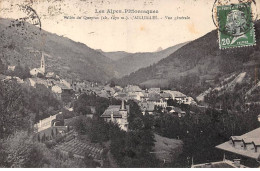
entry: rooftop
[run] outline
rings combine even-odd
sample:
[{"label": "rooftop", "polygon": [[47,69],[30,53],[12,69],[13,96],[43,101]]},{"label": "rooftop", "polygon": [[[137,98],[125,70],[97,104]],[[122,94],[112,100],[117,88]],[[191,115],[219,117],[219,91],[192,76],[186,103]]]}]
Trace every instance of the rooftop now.
[{"label": "rooftop", "polygon": [[172,98],[172,95],[169,93],[164,93],[166,92],[160,94],[160,96],[164,98]]},{"label": "rooftop", "polygon": [[[116,118],[116,117],[121,118],[122,116],[119,112],[121,105],[110,105],[104,112],[101,116],[102,117],[111,117],[112,112],[113,113],[113,117]],[[126,108],[129,113],[129,105],[126,105]]]},{"label": "rooftop", "polygon": [[[232,145],[229,141],[226,142],[221,144],[215,147],[217,148],[226,151],[230,152],[247,157],[254,159],[258,159],[260,155],[260,151],[256,152],[253,150],[241,148],[237,148]],[[238,140],[240,139],[246,141],[252,139],[255,144],[259,144],[260,146],[260,136],[259,138],[260,132],[260,128],[258,128],[256,129],[251,131],[247,133],[240,136],[232,136],[231,138]]]},{"label": "rooftop", "polygon": [[186,95],[178,91],[166,90],[163,91],[170,94],[173,95],[171,96],[175,98],[176,97],[186,97]]},{"label": "rooftop", "polygon": [[160,88],[149,88],[148,91],[160,91]]},{"label": "rooftop", "polygon": [[241,140],[245,143],[250,143],[259,141],[258,138],[244,138]]},{"label": "rooftop", "polygon": [[155,105],[152,103],[142,102],[140,105],[142,111],[154,111]]},{"label": "rooftop", "polygon": [[64,84],[60,83],[56,83],[56,86],[60,87],[61,89],[66,90],[67,89],[69,90],[72,89]]},{"label": "rooftop", "polygon": [[224,159],[226,160],[215,162],[207,163],[192,165],[192,168],[239,168],[237,167],[242,168],[246,168],[246,166],[239,164],[241,165],[237,166],[232,161],[228,160]]},{"label": "rooftop", "polygon": [[128,92],[139,92],[143,90],[138,86],[134,85],[129,85],[123,89],[125,90],[123,91]]},{"label": "rooftop", "polygon": [[55,75],[55,73],[53,72],[47,72],[46,76],[44,77],[48,78],[56,76]]},{"label": "rooftop", "polygon": [[234,141],[242,141],[243,137],[241,136],[231,136],[231,139]]},{"label": "rooftop", "polygon": [[148,101],[160,101],[161,98],[159,94],[153,93],[151,93],[147,96],[149,97]]},{"label": "rooftop", "polygon": [[120,98],[127,97],[126,93],[117,93],[119,94],[115,97],[122,97]]}]

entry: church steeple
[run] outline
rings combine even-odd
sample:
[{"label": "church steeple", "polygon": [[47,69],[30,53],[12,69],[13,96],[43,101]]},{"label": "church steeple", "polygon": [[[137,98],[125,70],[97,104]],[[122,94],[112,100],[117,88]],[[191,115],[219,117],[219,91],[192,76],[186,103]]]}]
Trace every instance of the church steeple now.
[{"label": "church steeple", "polygon": [[126,109],[124,102],[124,100],[122,100],[121,107],[120,106],[120,111],[125,111]]},{"label": "church steeple", "polygon": [[128,110],[126,108],[124,100],[123,99],[119,110],[119,114],[122,116],[121,121],[121,128],[126,131],[128,130]]},{"label": "church steeple", "polygon": [[41,62],[41,66],[40,67],[41,71],[45,74],[45,60],[43,52],[42,53]]}]

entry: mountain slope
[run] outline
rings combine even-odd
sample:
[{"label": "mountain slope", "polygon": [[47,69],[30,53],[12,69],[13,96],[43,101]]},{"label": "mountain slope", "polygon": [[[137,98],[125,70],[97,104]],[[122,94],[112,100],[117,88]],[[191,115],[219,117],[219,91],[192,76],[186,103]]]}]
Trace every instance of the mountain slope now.
[{"label": "mountain slope", "polygon": [[[213,81],[217,81],[219,77],[220,77],[235,71],[239,71],[243,69],[243,64],[259,58],[260,50],[259,42],[256,46],[250,47],[237,48],[222,50],[219,49],[217,31],[215,30],[187,44],[176,51],[166,58],[159,61],[158,63],[146,68],[143,68],[126,76],[121,79],[117,80],[117,82],[123,85],[129,83],[142,85],[148,87],[159,86],[173,88],[178,88],[188,92],[190,90],[196,91],[196,95],[200,94],[202,91],[196,89],[201,89],[205,90],[210,86],[205,86],[207,82]],[[260,21],[255,23],[256,33],[256,39],[260,39]]]},{"label": "mountain slope", "polygon": [[[219,86],[216,85],[216,87],[214,89],[210,88],[204,92],[202,93],[197,97],[196,98],[197,101],[204,101],[205,97],[206,96],[211,92],[217,91],[218,92],[222,92],[218,94],[223,94],[223,92],[232,91],[230,92],[234,91],[234,90],[237,85],[241,85],[243,81],[244,81],[247,74],[246,72],[242,72],[238,74],[233,74],[232,75],[232,76],[226,79],[226,81],[221,81]],[[233,75],[235,76],[235,78],[234,79]]]},{"label": "mountain slope", "polygon": [[118,73],[119,75],[117,76],[121,77],[129,74],[136,71],[141,68],[143,68],[158,62],[159,61],[164,58],[165,58],[183,46],[188,43],[183,43],[167,48],[167,49],[155,52],[132,53],[122,52],[123,51],[115,52],[103,52],[101,53],[113,60],[115,60],[115,69]]},{"label": "mountain slope", "polygon": [[22,24],[16,21],[9,19],[0,19],[0,49],[2,53],[0,56],[10,65],[17,65],[19,59],[21,64],[25,64],[32,68],[39,67],[40,63],[40,58],[41,56],[39,52],[43,51],[45,54],[45,58],[47,67],[47,71],[54,71],[63,77],[74,79],[83,79],[103,82],[115,76],[113,61],[109,59],[100,53],[92,49],[81,43],[75,42],[67,38],[50,33],[40,29],[28,23]]},{"label": "mountain slope", "polygon": [[104,52],[101,50],[97,50],[99,51],[105,56],[109,58],[114,61],[116,61],[131,55],[133,55],[133,53],[124,52],[124,51],[109,52]]}]

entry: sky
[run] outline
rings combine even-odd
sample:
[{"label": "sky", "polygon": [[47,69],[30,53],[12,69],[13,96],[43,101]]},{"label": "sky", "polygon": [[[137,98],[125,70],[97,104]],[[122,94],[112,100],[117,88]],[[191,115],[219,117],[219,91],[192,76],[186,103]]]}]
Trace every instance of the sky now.
[{"label": "sky", "polygon": [[[18,9],[17,4],[22,5],[29,5],[35,10],[40,18],[43,30],[67,37],[77,42],[81,42],[94,49],[100,49],[104,51],[149,52],[153,52],[160,48],[164,49],[177,44],[193,40],[202,36],[216,28],[212,19],[212,8],[215,0],[0,0],[0,18],[19,18],[24,14]],[[140,14],[136,13],[132,14],[114,14],[115,17],[119,17],[120,19],[116,20],[110,19],[113,15],[107,12],[108,9],[117,10],[131,9],[138,10],[158,10],[157,14]],[[141,20],[123,19],[120,17],[149,16],[155,16],[159,19],[155,20]],[[99,17],[99,19],[91,20],[85,20],[84,17]],[[76,17],[81,17],[81,19],[65,19],[64,16]],[[100,20],[101,16],[106,16],[110,20]],[[176,17],[185,17],[190,19],[179,19],[175,20]],[[96,13],[95,11],[104,10],[105,13]],[[260,10],[260,2],[256,7]],[[172,19],[166,19],[166,17],[172,17]]]}]

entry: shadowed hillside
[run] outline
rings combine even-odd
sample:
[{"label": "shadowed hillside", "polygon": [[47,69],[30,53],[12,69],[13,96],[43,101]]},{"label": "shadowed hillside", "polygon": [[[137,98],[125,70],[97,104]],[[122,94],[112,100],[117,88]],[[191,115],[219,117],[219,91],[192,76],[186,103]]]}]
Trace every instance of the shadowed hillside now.
[{"label": "shadowed hillside", "polygon": [[[208,86],[203,87],[205,82],[216,81],[221,77],[236,71],[240,72],[243,68],[243,64],[259,58],[260,50],[258,41],[256,46],[250,47],[237,48],[222,50],[219,49],[218,40],[218,35],[216,30],[215,30],[187,44],[166,58],[159,61],[158,63],[148,67],[140,69],[121,79],[117,80],[117,82],[123,85],[130,83],[142,85],[148,87],[152,87],[156,86],[172,88],[178,87],[183,90],[188,89],[196,91],[202,87],[202,91],[208,88]],[[260,36],[260,21],[255,23],[256,33],[256,39],[259,40]],[[200,90],[194,94],[200,93]]]},{"label": "shadowed hillside", "polygon": [[47,71],[54,71],[64,77],[75,79],[80,79],[93,80],[103,82],[113,77],[114,76],[113,61],[104,56],[99,52],[92,49],[81,43],[75,42],[67,38],[47,32],[27,23],[20,23],[17,21],[6,19],[0,19],[0,42],[1,40],[0,48],[1,52],[0,57],[4,59],[4,61],[10,65],[17,65],[19,59],[22,64],[27,65],[31,68],[39,67],[41,56],[39,52],[43,51],[45,54],[46,63],[47,67]]}]

